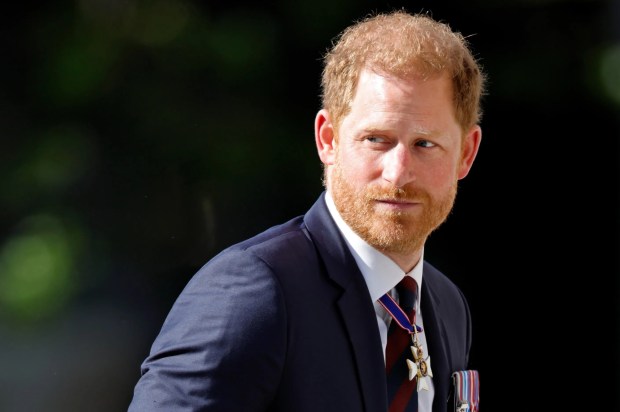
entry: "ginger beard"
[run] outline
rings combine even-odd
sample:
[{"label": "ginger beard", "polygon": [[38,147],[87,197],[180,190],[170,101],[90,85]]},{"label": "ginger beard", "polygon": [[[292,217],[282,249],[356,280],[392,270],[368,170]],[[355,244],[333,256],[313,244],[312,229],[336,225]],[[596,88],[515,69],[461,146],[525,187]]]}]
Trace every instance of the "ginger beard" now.
[{"label": "ginger beard", "polygon": [[[442,198],[434,198],[426,191],[406,186],[402,188],[390,187],[382,187],[378,185],[355,187],[345,175],[338,159],[332,167],[330,185],[332,197],[336,206],[344,221],[363,239],[372,246],[382,252],[405,255],[410,254],[422,248],[428,236],[446,220],[453,207],[456,195],[458,179],[456,179]],[[375,199],[405,199],[417,202],[422,205],[421,211],[407,212],[393,211],[375,208]]]}]

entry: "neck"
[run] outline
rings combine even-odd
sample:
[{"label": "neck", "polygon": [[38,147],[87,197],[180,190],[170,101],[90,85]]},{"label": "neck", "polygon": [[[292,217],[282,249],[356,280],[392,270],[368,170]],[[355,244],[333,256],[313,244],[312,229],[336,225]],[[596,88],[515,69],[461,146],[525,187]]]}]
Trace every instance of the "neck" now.
[{"label": "neck", "polygon": [[417,249],[414,253],[398,253],[382,251],[382,252],[396,263],[405,273],[409,273],[419,262],[421,257],[421,249]]}]

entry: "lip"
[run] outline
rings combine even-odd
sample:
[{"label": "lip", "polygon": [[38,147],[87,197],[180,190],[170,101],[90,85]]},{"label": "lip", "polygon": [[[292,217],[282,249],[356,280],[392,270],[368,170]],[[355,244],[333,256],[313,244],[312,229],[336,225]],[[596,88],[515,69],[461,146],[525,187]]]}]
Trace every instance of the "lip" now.
[{"label": "lip", "polygon": [[418,202],[414,200],[406,199],[383,198],[378,198],[374,200],[381,203],[400,204],[417,204]]},{"label": "lip", "polygon": [[401,199],[376,199],[375,202],[380,205],[393,209],[404,210],[412,208],[418,206],[419,202],[409,200]]}]

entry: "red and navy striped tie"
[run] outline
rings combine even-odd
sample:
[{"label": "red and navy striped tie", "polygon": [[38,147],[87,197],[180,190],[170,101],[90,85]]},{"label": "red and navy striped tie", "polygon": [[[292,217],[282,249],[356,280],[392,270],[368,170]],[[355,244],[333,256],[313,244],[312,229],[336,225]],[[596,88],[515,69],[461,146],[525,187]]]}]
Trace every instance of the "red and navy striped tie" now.
[{"label": "red and navy striped tie", "polygon": [[[386,352],[386,365],[389,412],[418,412],[417,377],[409,381],[409,371],[406,360],[413,359],[411,350],[412,342],[411,335],[398,325],[396,321],[392,321],[388,333]],[[417,282],[411,277],[406,275],[396,287],[399,299],[399,305],[413,324],[415,311],[414,306],[417,295]]]}]

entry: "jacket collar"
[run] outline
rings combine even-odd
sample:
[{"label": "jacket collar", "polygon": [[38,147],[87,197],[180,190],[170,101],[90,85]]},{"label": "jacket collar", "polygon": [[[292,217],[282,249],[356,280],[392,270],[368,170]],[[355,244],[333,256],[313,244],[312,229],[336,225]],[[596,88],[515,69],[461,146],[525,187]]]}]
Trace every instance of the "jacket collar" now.
[{"label": "jacket collar", "polygon": [[421,303],[424,316],[424,325],[431,362],[431,368],[433,372],[433,380],[435,391],[435,397],[433,403],[433,412],[445,411],[449,396],[451,377],[452,363],[449,357],[449,351],[446,346],[448,341],[444,322],[440,315],[441,300],[439,296],[436,281],[438,274],[437,270],[433,267],[425,262],[424,265],[424,286],[421,291],[422,295],[422,299]]},{"label": "jacket collar", "polygon": [[364,400],[365,410],[369,412],[385,411],[387,407],[387,395],[385,373],[385,366],[374,308],[365,281],[352,256],[345,241],[328,211],[325,201],[323,192],[304,218],[308,232],[324,263],[327,276],[342,289],[342,293],[337,303],[350,339],[352,351],[357,367],[361,389],[361,395]]}]

